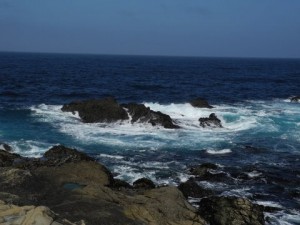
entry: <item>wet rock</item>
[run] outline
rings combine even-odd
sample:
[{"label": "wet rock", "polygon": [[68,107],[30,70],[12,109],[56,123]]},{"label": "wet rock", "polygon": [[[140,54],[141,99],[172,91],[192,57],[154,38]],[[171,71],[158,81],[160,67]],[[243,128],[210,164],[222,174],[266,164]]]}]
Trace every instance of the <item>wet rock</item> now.
[{"label": "wet rock", "polygon": [[178,187],[178,188],[183,194],[186,198],[191,197],[196,198],[200,198],[211,195],[214,193],[210,190],[205,189],[201,187],[196,183],[194,179],[190,179],[184,183],[181,183]]},{"label": "wet rock", "polygon": [[191,174],[196,176],[201,177],[208,173],[210,169],[214,170],[218,169],[218,166],[214,164],[210,163],[203,163],[203,164],[196,166],[192,167],[190,170]]},{"label": "wet rock", "polygon": [[144,178],[140,178],[142,179],[139,179],[134,182],[133,183],[133,187],[137,189],[152,189],[156,187],[154,183],[150,179]]},{"label": "wet rock", "polygon": [[156,125],[160,125],[164,127],[164,128],[173,129],[179,128],[179,126],[175,124],[174,123],[170,116],[169,116],[158,111],[159,112],[154,111],[142,104],[130,103],[128,104],[123,104],[122,106],[127,109],[127,111],[131,117],[131,121],[132,123],[139,122],[146,123],[150,123],[154,126]]},{"label": "wet rock", "polygon": [[0,150],[3,150],[8,152],[12,152],[13,148],[12,150],[12,147],[7,144],[3,143],[0,142]]},{"label": "wet rock", "polygon": [[74,112],[72,113],[78,112],[79,115],[83,122],[87,123],[104,122],[115,122],[119,120],[124,120],[128,119],[128,116],[126,112],[117,102],[114,98],[111,97],[98,100],[90,100],[73,102],[69,104],[65,104],[62,108],[61,110],[65,112]]},{"label": "wet rock", "polygon": [[221,120],[213,113],[212,113],[208,116],[210,117],[204,117],[199,119],[200,123],[200,126],[204,128],[206,127],[217,128],[221,128],[223,127],[221,123]]},{"label": "wet rock", "polygon": [[235,197],[219,197],[215,196],[211,197],[205,198],[201,200],[199,210],[199,214],[205,218],[210,224],[219,225],[261,225],[265,224],[264,219],[263,211],[263,207],[256,205],[252,203],[248,200],[243,198]]},{"label": "wet rock", "polygon": [[300,96],[294,96],[290,98],[290,101],[293,102],[300,102]]},{"label": "wet rock", "polygon": [[202,108],[213,108],[205,99],[201,98],[197,98],[195,99],[190,101],[190,103],[193,107]]}]

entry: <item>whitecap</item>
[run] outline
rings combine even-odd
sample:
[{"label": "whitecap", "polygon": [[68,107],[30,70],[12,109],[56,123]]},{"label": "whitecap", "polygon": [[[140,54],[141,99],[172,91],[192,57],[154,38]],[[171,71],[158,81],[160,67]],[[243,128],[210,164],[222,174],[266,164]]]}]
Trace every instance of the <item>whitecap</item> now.
[{"label": "whitecap", "polygon": [[233,151],[230,149],[223,149],[221,150],[206,150],[207,153],[210,154],[216,155],[225,154],[231,153]]}]

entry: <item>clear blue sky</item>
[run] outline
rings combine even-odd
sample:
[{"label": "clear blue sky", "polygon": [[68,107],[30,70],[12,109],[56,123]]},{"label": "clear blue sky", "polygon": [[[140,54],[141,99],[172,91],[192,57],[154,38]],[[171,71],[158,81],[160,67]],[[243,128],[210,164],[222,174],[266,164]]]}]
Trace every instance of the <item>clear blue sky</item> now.
[{"label": "clear blue sky", "polygon": [[147,0],[0,0],[0,51],[58,52],[75,53],[124,54],[149,55],[215,56],[244,57],[289,57],[300,58],[300,0]]}]

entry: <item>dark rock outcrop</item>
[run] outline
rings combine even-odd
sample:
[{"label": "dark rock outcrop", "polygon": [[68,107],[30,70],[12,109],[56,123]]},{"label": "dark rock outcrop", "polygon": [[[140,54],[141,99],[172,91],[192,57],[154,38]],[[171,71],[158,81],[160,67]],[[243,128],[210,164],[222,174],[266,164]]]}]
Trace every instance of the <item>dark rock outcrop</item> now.
[{"label": "dark rock outcrop", "polygon": [[110,97],[102,99],[98,100],[96,100],[76,101],[69,104],[65,104],[62,108],[61,110],[65,112],[74,112],[72,113],[78,112],[80,117],[81,118],[83,122],[87,123],[104,122],[115,122],[119,120],[124,120],[128,119],[128,116],[126,112],[117,102],[114,98]]},{"label": "dark rock outcrop", "polygon": [[54,165],[58,165],[64,163],[72,162],[87,161],[96,161],[91,157],[89,156],[84,153],[77,151],[79,150],[69,148],[62,145],[56,145],[58,146],[54,146],[44,153],[44,158],[48,160],[47,161],[48,166],[51,162]]},{"label": "dark rock outcrop", "polygon": [[187,181],[183,183],[181,183],[178,187],[178,188],[183,194],[186,198],[191,197],[196,198],[200,198],[211,195],[214,193],[210,190],[205,189],[201,187],[196,183],[194,179],[193,180],[192,178]]},{"label": "dark rock outcrop", "polygon": [[205,99],[201,98],[197,98],[195,99],[190,101],[190,103],[193,107],[202,108],[213,108]]},{"label": "dark rock outcrop", "polygon": [[142,188],[143,189],[152,189],[156,187],[154,183],[149,179],[145,178],[141,178],[139,179],[134,182],[133,183],[133,187],[138,189]]},{"label": "dark rock outcrop", "polygon": [[293,102],[300,102],[300,96],[294,96],[290,98],[290,101]]},{"label": "dark rock outcrop", "polygon": [[210,169],[214,170],[218,169],[218,166],[214,164],[210,163],[203,163],[203,164],[196,166],[192,167],[190,170],[191,174],[196,176],[201,177],[208,173]]},{"label": "dark rock outcrop", "polygon": [[212,224],[217,225],[264,225],[263,207],[256,205],[252,203],[248,200],[243,198],[235,197],[221,197],[213,196],[215,197],[210,197],[202,199],[200,203],[199,214]]},{"label": "dark rock outcrop", "polygon": [[221,123],[221,120],[213,113],[212,112],[209,116],[209,117],[200,118],[199,120],[200,122],[200,126],[204,128],[206,127],[217,128],[221,128],[223,127]]},{"label": "dark rock outcrop", "polygon": [[179,128],[179,126],[174,124],[174,123],[171,118],[171,117],[158,111],[159,112],[154,111],[142,104],[130,103],[128,104],[122,104],[123,107],[127,109],[128,112],[132,119],[131,121],[132,123],[139,122],[146,123],[144,122],[150,123],[154,126],[156,125],[160,125],[164,127],[164,128],[173,129]]}]

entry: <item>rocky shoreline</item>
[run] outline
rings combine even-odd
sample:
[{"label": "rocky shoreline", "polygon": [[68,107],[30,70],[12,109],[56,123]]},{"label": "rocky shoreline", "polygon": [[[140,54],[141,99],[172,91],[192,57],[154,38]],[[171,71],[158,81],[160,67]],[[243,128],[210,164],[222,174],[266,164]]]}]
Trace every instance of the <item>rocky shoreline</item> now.
[{"label": "rocky shoreline", "polygon": [[[54,225],[67,224],[89,224],[94,225],[101,224],[164,225],[170,224],[195,225],[213,224],[218,225],[237,225],[247,224],[258,225],[265,224],[264,220],[263,207],[257,205],[245,198],[220,196],[212,191],[201,188],[194,179],[210,176],[211,170],[218,169],[215,164],[204,164],[190,169],[195,178],[181,184],[177,187],[171,186],[157,186],[151,181],[145,178],[135,181],[132,185],[124,181],[115,179],[110,171],[104,166],[91,157],[77,150],[60,145],[52,147],[40,158],[26,158],[14,153],[9,145],[0,144],[7,147],[0,149],[0,224],[50,224]],[[198,207],[191,205],[187,200],[192,197],[198,199]]]}]

